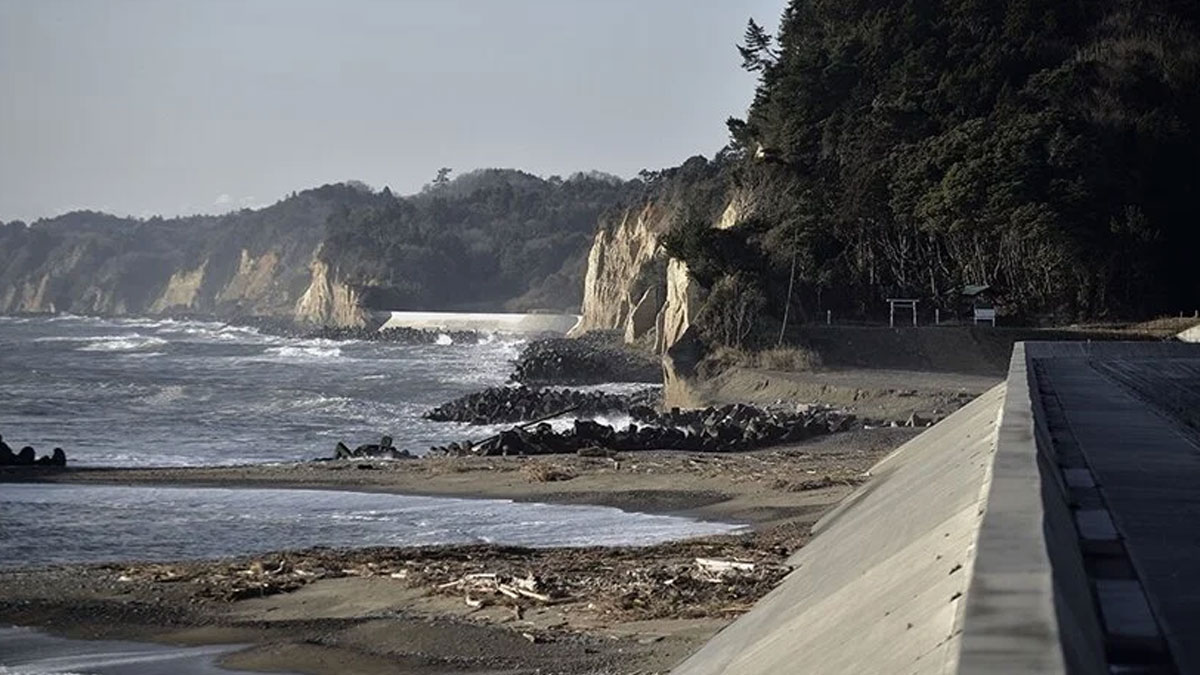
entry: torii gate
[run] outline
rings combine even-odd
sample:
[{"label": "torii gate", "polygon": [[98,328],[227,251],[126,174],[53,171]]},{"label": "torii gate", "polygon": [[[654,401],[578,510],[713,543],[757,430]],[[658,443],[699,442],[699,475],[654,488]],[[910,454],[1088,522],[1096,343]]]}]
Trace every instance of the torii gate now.
[{"label": "torii gate", "polygon": [[895,327],[895,316],[897,308],[903,309],[907,308],[911,308],[912,314],[912,325],[917,327],[917,299],[899,299],[889,298],[887,301],[890,307],[889,320],[889,326]]}]

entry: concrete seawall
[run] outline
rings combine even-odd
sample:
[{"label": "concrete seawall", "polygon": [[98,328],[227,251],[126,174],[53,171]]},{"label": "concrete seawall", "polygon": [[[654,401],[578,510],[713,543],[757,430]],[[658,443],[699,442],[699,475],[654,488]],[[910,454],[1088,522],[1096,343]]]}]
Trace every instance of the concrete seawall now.
[{"label": "concrete seawall", "polygon": [[400,327],[434,330],[459,330],[492,331],[516,333],[548,333],[565,334],[579,322],[580,316],[571,314],[435,312],[394,311],[385,314],[381,329]]},{"label": "concrete seawall", "polygon": [[[1188,588],[1173,570],[1186,569],[1193,534],[1185,529],[1200,501],[1181,489],[1167,495],[1179,502],[1175,529],[1138,536],[1146,517],[1133,498],[1167,479],[1155,475],[1144,485],[1134,484],[1148,473],[1126,449],[1140,442],[1162,452],[1154,467],[1190,478],[1200,472],[1200,444],[1162,406],[1149,410],[1105,371],[1126,372],[1128,379],[1166,371],[1200,397],[1200,346],[1175,343],[1020,343],[1014,348],[1007,380],[879,462],[871,471],[873,478],[814,526],[815,538],[788,561],[794,569],[779,587],[673,671],[677,675],[766,675],[776,673],[1173,673],[1186,672],[1187,644],[1177,637],[1195,629],[1187,612],[1200,604],[1155,596],[1154,588],[1168,588],[1172,597]],[[1129,408],[1130,439],[1119,439],[1124,425],[1088,435],[1079,420],[1110,423]],[[1115,410],[1097,419],[1083,396],[1092,391],[1108,396],[1101,404]],[[1107,460],[1106,485],[1089,462]],[[1106,437],[1119,446],[1117,454],[1101,455]],[[1121,462],[1133,465],[1124,475]]]}]

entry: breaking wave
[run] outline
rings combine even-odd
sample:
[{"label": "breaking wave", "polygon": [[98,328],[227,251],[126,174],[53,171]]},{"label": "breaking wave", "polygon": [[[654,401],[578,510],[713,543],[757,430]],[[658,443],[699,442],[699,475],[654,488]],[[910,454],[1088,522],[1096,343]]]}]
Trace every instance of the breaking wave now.
[{"label": "breaking wave", "polygon": [[125,336],[100,336],[82,339],[89,343],[79,348],[78,351],[98,351],[107,352],[134,351],[156,346],[167,344],[166,339],[150,336],[144,336],[137,333]]},{"label": "breaking wave", "polygon": [[271,347],[266,349],[264,354],[276,357],[282,360],[303,361],[322,361],[336,359],[342,357],[342,351],[340,347],[334,346],[308,345],[285,345],[287,346]]}]

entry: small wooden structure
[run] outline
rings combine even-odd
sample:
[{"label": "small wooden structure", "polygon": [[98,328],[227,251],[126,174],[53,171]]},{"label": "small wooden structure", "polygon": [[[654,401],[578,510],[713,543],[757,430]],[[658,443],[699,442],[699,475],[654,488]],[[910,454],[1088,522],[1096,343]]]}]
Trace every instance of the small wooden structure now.
[{"label": "small wooden structure", "polygon": [[887,301],[889,304],[889,326],[895,327],[895,315],[897,309],[911,309],[912,315],[912,325],[917,326],[917,299],[904,299],[888,298]]},{"label": "small wooden structure", "polygon": [[996,311],[991,287],[987,285],[967,285],[962,288],[961,295],[971,304],[973,323],[990,322],[993,327],[996,322]]},{"label": "small wooden structure", "polygon": [[975,308],[973,316],[975,325],[981,322],[990,322],[993,327],[995,326],[996,316],[996,310],[993,308]]}]

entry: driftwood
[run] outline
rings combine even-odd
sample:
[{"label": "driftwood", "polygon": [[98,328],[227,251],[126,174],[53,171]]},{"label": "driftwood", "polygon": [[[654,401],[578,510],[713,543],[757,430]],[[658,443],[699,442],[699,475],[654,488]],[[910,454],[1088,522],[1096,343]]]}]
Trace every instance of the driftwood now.
[{"label": "driftwood", "polygon": [[756,564],[734,560],[726,560],[706,558],[696,558],[695,563],[706,580],[717,583],[723,582],[726,577],[752,574],[756,568]]},{"label": "driftwood", "polygon": [[517,577],[507,578],[494,573],[472,573],[455,580],[438,585],[437,589],[460,588],[466,592],[466,601],[469,606],[476,607],[485,600],[477,600],[471,596],[471,592],[498,594],[513,600],[529,599],[544,604],[556,604],[570,600],[570,598],[556,598],[539,590],[540,585],[537,579],[531,575],[521,578]]}]

